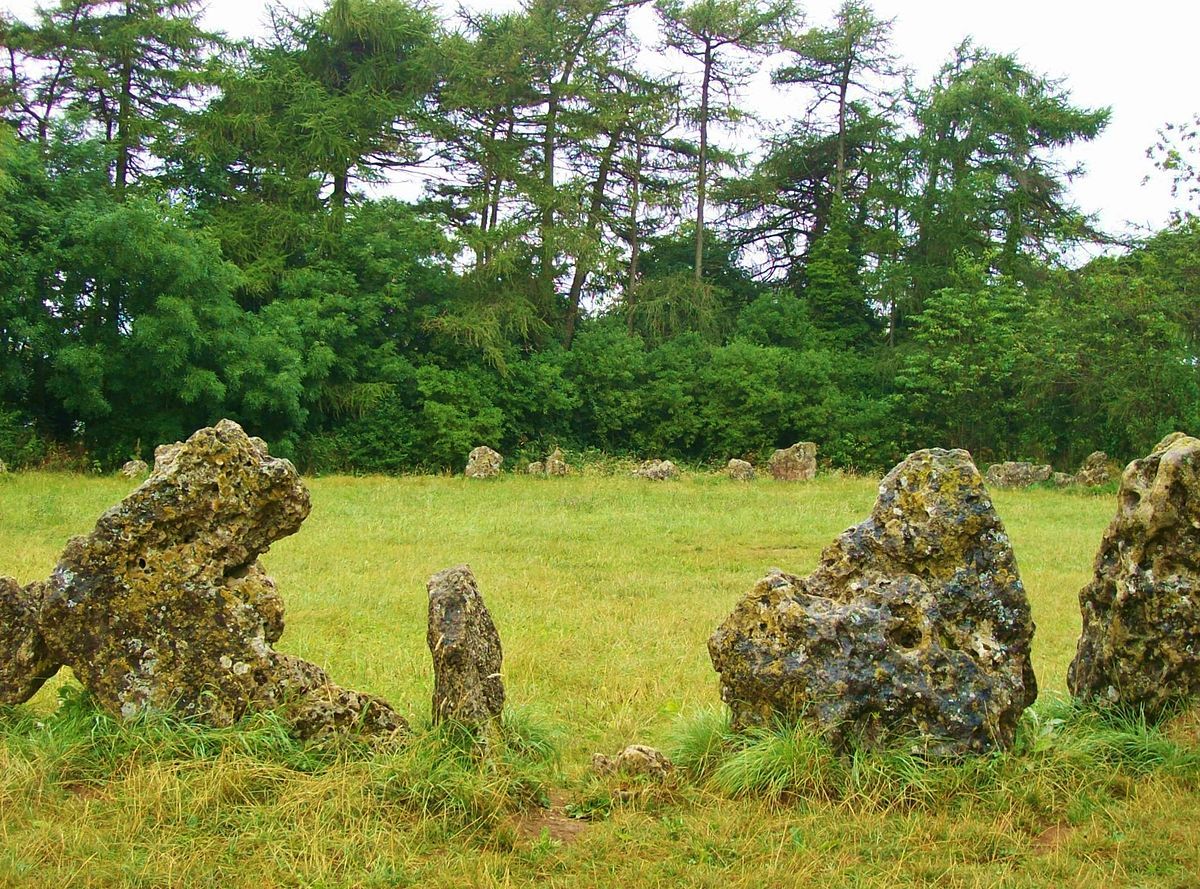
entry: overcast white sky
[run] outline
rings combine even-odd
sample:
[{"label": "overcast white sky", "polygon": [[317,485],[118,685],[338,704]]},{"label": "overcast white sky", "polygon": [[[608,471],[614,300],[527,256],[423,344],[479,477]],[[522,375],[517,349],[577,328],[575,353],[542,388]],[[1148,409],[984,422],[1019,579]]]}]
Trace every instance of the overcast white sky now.
[{"label": "overcast white sky", "polygon": [[[902,61],[917,70],[918,82],[925,82],[947,57],[951,48],[968,34],[993,51],[1014,52],[1033,69],[1065,79],[1076,103],[1089,107],[1112,106],[1112,120],[1106,133],[1070,158],[1084,163],[1088,172],[1075,183],[1074,194],[1082,209],[1099,213],[1102,226],[1121,231],[1130,223],[1160,228],[1173,204],[1165,178],[1154,171],[1144,152],[1163,122],[1183,120],[1200,107],[1196,88],[1196,34],[1200,32],[1200,4],[1170,0],[1144,0],[1140,3],[1064,0],[875,0],[874,7],[880,18],[894,18],[894,46]],[[236,37],[251,36],[261,31],[268,0],[208,0],[206,24]],[[750,102],[769,112],[786,111],[786,101],[765,82],[755,85]],[[838,0],[810,0],[804,6],[808,24],[826,23]],[[465,0],[461,5],[475,9],[503,9],[518,6],[517,0]],[[33,7],[35,0],[0,0],[0,7],[25,18]],[[297,9],[324,6],[319,0],[285,0],[284,5]],[[653,14],[648,8],[638,12],[643,28],[652,28]],[[450,12],[461,4],[451,0],[441,0],[440,5]],[[1145,175],[1151,174],[1151,183],[1142,185]]]}]

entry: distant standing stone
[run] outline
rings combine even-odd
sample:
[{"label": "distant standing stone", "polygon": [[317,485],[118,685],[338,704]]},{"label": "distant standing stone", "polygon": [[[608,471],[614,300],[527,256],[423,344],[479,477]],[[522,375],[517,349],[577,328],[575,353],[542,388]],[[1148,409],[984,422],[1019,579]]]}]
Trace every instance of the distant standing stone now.
[{"label": "distant standing stone", "polygon": [[727,475],[731,480],[740,481],[752,481],[755,477],[755,472],[753,466],[749,462],[738,459],[729,459],[727,466]]},{"label": "distant standing stone", "polygon": [[1003,488],[1019,488],[1028,487],[1034,484],[1051,480],[1054,471],[1050,465],[1038,465],[1022,461],[1009,461],[990,465],[987,470],[985,478],[988,485]]},{"label": "distant standing stone", "polygon": [[1052,472],[1051,480],[1056,487],[1066,487],[1075,483],[1075,477],[1067,473],[1061,472]]},{"label": "distant standing stone", "polygon": [[670,480],[678,477],[678,469],[671,461],[647,460],[640,464],[633,474],[638,477],[651,480]]},{"label": "distant standing stone", "polygon": [[470,452],[465,470],[465,476],[469,478],[492,478],[498,476],[504,459],[497,451],[485,446],[479,446]]},{"label": "distant standing stone", "polygon": [[1095,560],[1093,580],[1079,592],[1083,626],[1076,653],[1068,671],[1068,689],[1077,697],[1158,711],[1174,701],[1200,696],[1200,511],[1200,440],[1175,432],[1160,442],[1148,456],[1133,462],[1124,470],[1118,494],[1116,515],[1105,532]]},{"label": "distant standing stone", "polygon": [[529,475],[545,475],[546,471],[545,464],[540,461],[534,461],[527,464],[526,473]]},{"label": "distant standing stone", "polygon": [[138,459],[127,461],[120,469],[120,474],[125,477],[131,479],[140,477],[149,473],[149,466],[145,461]]},{"label": "distant standing stone", "polygon": [[788,448],[776,450],[767,463],[774,480],[785,481],[811,480],[815,477],[817,445],[812,442],[800,442]]},{"label": "distant standing stone", "polygon": [[1084,486],[1101,486],[1121,477],[1121,469],[1102,451],[1095,451],[1086,457],[1075,477],[1075,483]]},{"label": "distant standing stone", "polygon": [[561,449],[556,447],[552,453],[546,458],[545,465],[545,472],[548,476],[555,477],[562,477],[568,474],[569,468],[565,460]]},{"label": "distant standing stone", "polygon": [[505,695],[501,673],[502,653],[500,638],[469,567],[462,565],[434,574],[428,582],[429,610],[427,641],[432,656],[434,673],[433,720],[435,724],[447,721],[477,727],[501,716]]},{"label": "distant standing stone", "polygon": [[977,470],[966,451],[933,449],[915,452],[884,477],[874,509],[863,523],[842,533],[823,553],[816,569],[805,579],[774,570],[752,588],[708,641],[708,648],[736,729],[767,724],[777,718],[806,721],[840,749],[917,737],[934,756],[978,753],[1012,745],[1019,716],[1038,694],[1029,655],[1034,626],[1011,546]]}]

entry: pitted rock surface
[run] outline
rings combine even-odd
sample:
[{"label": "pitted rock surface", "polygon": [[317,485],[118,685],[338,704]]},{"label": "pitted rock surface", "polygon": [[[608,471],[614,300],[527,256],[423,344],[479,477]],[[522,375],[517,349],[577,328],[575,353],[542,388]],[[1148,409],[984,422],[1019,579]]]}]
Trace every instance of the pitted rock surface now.
[{"label": "pitted rock surface", "polygon": [[933,449],[913,453],[886,476],[869,519],[843,533],[823,554],[816,570],[804,579],[775,570],[756,584],[709,640],[709,650],[736,728],[765,724],[778,717],[809,722],[840,749],[917,737],[930,755],[963,755],[1011,745],[1020,713],[1036,699],[1036,685],[1029,656],[1034,627],[1009,540],[968,452]]},{"label": "pitted rock surface", "polygon": [[1029,462],[1011,461],[989,465],[986,474],[986,481],[988,485],[1006,488],[1019,488],[1028,487],[1034,484],[1051,480],[1053,473],[1053,468],[1049,465],[1036,465]]},{"label": "pitted rock surface", "polygon": [[500,638],[469,566],[462,565],[434,574],[428,582],[429,608],[427,639],[433,662],[434,674],[433,718],[434,724],[446,721],[477,727],[501,716],[505,698],[502,676],[502,652]]},{"label": "pitted rock surface", "polygon": [[776,450],[769,459],[768,466],[774,480],[787,481],[811,480],[815,478],[817,445],[812,442],[800,442],[788,448]]},{"label": "pitted rock surface", "polygon": [[45,682],[57,672],[61,663],[50,651],[40,631],[38,617],[41,609],[43,584],[36,582],[23,587],[10,577],[0,577],[0,705],[13,705],[25,702],[37,692]]},{"label": "pitted rock surface", "polygon": [[480,446],[475,448],[470,452],[464,473],[467,478],[474,478],[485,479],[495,477],[499,475],[504,458],[497,451],[485,446]]},{"label": "pitted rock surface", "polygon": [[145,710],[170,711],[218,726],[231,724],[248,710],[299,706],[303,697],[329,685],[322,669],[271,649],[283,630],[283,604],[274,584],[256,560],[274,541],[296,532],[310,510],[309,495],[290,461],[270,457],[262,440],[248,437],[236,423],[226,420],[198,431],[185,442],[158,447],[153,474],[120,503],[102,515],[91,535],[72,538],[46,586],[39,622],[52,656],[69,666],[102,706],[127,718]]},{"label": "pitted rock surface", "polygon": [[140,477],[149,473],[149,467],[143,460],[135,459],[127,462],[120,468],[120,474],[125,477],[131,479]]},{"label": "pitted rock surface", "polygon": [[534,461],[527,464],[526,473],[529,475],[545,475],[546,471],[545,464],[541,461]]},{"label": "pitted rock surface", "polygon": [[752,481],[755,477],[755,472],[753,466],[748,461],[737,459],[729,459],[726,471],[729,479],[737,481]]},{"label": "pitted rock surface", "polygon": [[670,461],[648,460],[642,462],[633,473],[636,477],[657,481],[677,479],[679,473],[677,467]]},{"label": "pitted rock surface", "polygon": [[1101,486],[1121,477],[1121,468],[1102,451],[1095,451],[1085,458],[1074,478],[1076,484],[1087,486]]},{"label": "pitted rock surface", "polygon": [[1083,626],[1076,653],[1068,671],[1068,688],[1077,697],[1158,711],[1175,701],[1200,696],[1200,440],[1175,432],[1163,440],[1148,456],[1130,463],[1122,475],[1116,515],[1105,532],[1095,560],[1093,580],[1079,592]]},{"label": "pitted rock surface", "polygon": [[561,449],[556,447],[552,453],[546,458],[545,465],[545,474],[551,477],[562,477],[568,475],[569,469]]},{"label": "pitted rock surface", "polygon": [[598,753],[592,755],[592,769],[598,776],[639,776],[658,781],[664,780],[675,767],[667,756],[655,748],[638,744],[630,745],[614,756]]}]

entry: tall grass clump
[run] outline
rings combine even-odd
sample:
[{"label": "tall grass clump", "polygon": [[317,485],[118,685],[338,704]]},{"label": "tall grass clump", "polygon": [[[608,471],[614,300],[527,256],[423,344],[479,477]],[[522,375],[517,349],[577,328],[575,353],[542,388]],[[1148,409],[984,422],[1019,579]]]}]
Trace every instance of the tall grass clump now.
[{"label": "tall grass clump", "polygon": [[558,773],[559,760],[557,735],[521,711],[508,710],[494,726],[476,729],[450,723],[424,728],[406,742],[372,761],[372,782],[377,798],[386,805],[398,806],[425,819],[436,819],[456,830],[470,831],[494,825],[499,819],[527,807],[543,804]]},{"label": "tall grass clump", "polygon": [[1076,701],[1052,698],[1023,715],[1013,749],[960,759],[927,758],[918,742],[898,740],[886,748],[856,748],[838,753],[809,725],[780,723],[735,734],[726,715],[708,710],[682,722],[675,733],[672,751],[677,765],[714,791],[732,797],[758,797],[777,802],[818,801],[871,809],[900,807],[942,810],[979,806],[1003,811],[1021,807],[1040,813],[1066,810],[1080,800],[1125,795],[1132,779],[1153,775],[1200,784],[1200,751],[1179,745],[1162,731],[1161,723],[1139,712],[1094,709]]}]

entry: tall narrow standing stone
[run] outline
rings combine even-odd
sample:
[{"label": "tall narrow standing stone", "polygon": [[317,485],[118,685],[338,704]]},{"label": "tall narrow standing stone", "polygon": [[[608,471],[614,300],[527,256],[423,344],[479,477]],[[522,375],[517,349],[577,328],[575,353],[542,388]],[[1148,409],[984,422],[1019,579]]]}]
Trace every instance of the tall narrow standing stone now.
[{"label": "tall narrow standing stone", "polygon": [[427,639],[434,667],[433,720],[435,724],[445,721],[476,727],[501,717],[505,696],[501,672],[502,654],[500,638],[469,567],[463,565],[447,569],[432,576],[428,583],[429,611]]},{"label": "tall narrow standing stone", "polygon": [[1104,534],[1094,565],[1094,578],[1079,594],[1083,624],[1077,652],[1068,670],[1068,686],[1073,696],[1157,711],[1175,701],[1200,695],[1200,440],[1176,432],[1159,443],[1149,456],[1131,463],[1122,474],[1117,513]]}]

